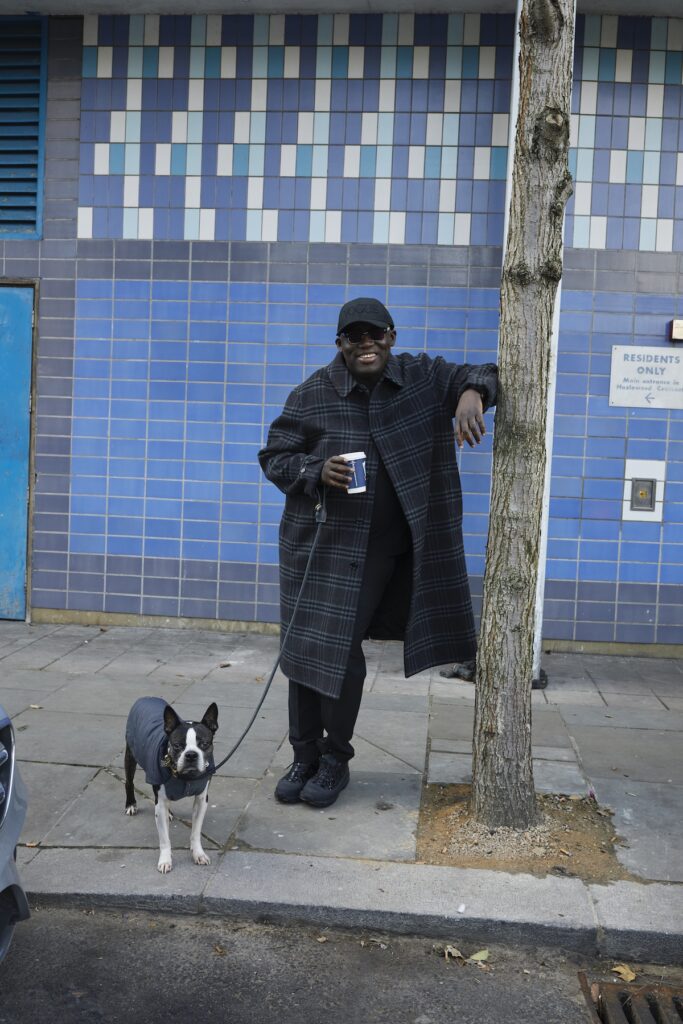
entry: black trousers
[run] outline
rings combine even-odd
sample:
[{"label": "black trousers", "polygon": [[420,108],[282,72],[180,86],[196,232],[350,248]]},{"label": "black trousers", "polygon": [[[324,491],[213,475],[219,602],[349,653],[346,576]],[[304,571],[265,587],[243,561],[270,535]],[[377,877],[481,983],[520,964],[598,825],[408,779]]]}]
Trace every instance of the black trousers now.
[{"label": "black trousers", "polygon": [[363,639],[393,575],[398,561],[403,555],[375,550],[367,554],[347,668],[340,695],[337,699],[325,696],[290,679],[289,686],[289,739],[294,751],[294,760],[309,763],[318,759],[320,753],[330,753],[340,760],[348,761],[355,755],[351,740],[360,707],[366,671],[366,662],[362,647]]}]

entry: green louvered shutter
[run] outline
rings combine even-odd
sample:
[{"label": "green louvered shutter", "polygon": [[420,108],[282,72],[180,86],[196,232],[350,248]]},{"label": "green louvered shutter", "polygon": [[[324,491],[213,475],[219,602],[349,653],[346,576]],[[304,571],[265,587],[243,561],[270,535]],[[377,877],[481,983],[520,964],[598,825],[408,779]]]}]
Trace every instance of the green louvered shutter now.
[{"label": "green louvered shutter", "polygon": [[45,60],[45,19],[30,17],[2,17],[0,21],[0,237],[35,237],[39,236],[42,208],[42,173],[44,126]]}]

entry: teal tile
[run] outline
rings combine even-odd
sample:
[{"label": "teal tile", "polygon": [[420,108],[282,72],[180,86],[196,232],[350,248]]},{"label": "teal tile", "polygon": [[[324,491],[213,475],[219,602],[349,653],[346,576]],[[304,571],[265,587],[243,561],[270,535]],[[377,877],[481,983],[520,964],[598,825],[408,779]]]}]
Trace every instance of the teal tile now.
[{"label": "teal tile", "polygon": [[206,15],[192,15],[191,20],[191,34],[190,41],[192,46],[204,46],[206,42]]},{"label": "teal tile", "polygon": [[492,147],[491,154],[490,177],[494,180],[505,180],[507,172],[507,147]]},{"label": "teal tile", "polygon": [[221,47],[207,47],[205,51],[205,78],[220,78],[221,56]]},{"label": "teal tile", "polygon": [[109,174],[123,174],[125,165],[125,147],[123,143],[111,143],[109,151]]},{"label": "teal tile", "polygon": [[342,79],[348,77],[348,47],[342,46],[332,46],[331,77],[335,79]]},{"label": "teal tile", "polygon": [[447,42],[448,46],[461,46],[463,42],[464,18],[463,14],[449,14],[448,19]]},{"label": "teal tile", "polygon": [[424,178],[439,178],[441,173],[441,146],[425,146]]},{"label": "teal tile", "polygon": [[127,73],[129,78],[141,78],[143,74],[143,48],[136,46],[130,46],[128,50],[128,69]]},{"label": "teal tile", "polygon": [[398,46],[396,52],[396,78],[403,79],[411,78],[413,73],[413,48],[410,46]]},{"label": "teal tile", "polygon": [[663,84],[665,79],[666,54],[661,51],[653,51],[650,52],[649,74],[648,79],[650,83],[657,84]]},{"label": "teal tile", "polygon": [[333,37],[333,16],[328,14],[319,14],[317,21],[317,40],[318,46],[331,46]]},{"label": "teal tile", "polygon": [[629,184],[638,184],[642,182],[643,178],[644,153],[640,151],[628,151],[627,155],[626,176],[626,182]]},{"label": "teal tile", "polygon": [[612,48],[601,48],[599,52],[598,77],[598,81],[606,81],[611,82],[615,80],[616,62],[616,50]]},{"label": "teal tile", "polygon": [[191,79],[204,78],[205,70],[205,48],[202,46],[192,46],[190,52],[190,62],[189,75]]},{"label": "teal tile", "polygon": [[297,177],[311,178],[312,171],[313,146],[308,144],[298,144],[296,151],[296,159],[295,172]]},{"label": "teal tile", "polygon": [[284,75],[284,46],[268,46],[267,76],[270,78],[282,78]]},{"label": "teal tile", "polygon": [[394,79],[396,76],[396,64],[397,54],[396,47],[392,46],[382,46],[380,66],[380,78],[385,79]]},{"label": "teal tile", "polygon": [[680,85],[683,75],[683,54],[679,52],[670,52],[666,54],[665,75],[665,84]]},{"label": "teal tile", "polygon": [[97,46],[83,46],[83,56],[82,73],[83,77],[97,77]]},{"label": "teal tile", "polygon": [[262,14],[258,14],[253,16],[253,45],[267,46],[269,40],[270,26],[270,16]]},{"label": "teal tile", "polygon": [[462,61],[462,78],[477,79],[479,71],[479,48],[474,46],[464,46],[462,52],[463,56]]},{"label": "teal tile", "polygon": [[158,47],[147,46],[143,48],[143,56],[142,77],[149,78],[158,78]]},{"label": "teal tile", "polygon": [[652,50],[667,50],[667,45],[668,23],[668,18],[654,17],[651,23],[651,38],[650,45]]},{"label": "teal tile", "polygon": [[382,18],[382,46],[395,46],[398,41],[398,14],[384,14]]},{"label": "teal tile", "polygon": [[601,39],[601,15],[586,15],[584,23],[584,46],[599,47]]},{"label": "teal tile", "polygon": [[129,46],[142,46],[144,41],[144,15],[131,15],[129,18],[129,29],[128,42]]},{"label": "teal tile", "polygon": [[319,79],[328,79],[332,77],[332,50],[331,46],[318,46],[316,53],[316,77]]},{"label": "teal tile", "polygon": [[171,143],[171,175],[186,175],[187,149],[186,144],[182,143]]},{"label": "teal tile", "polygon": [[264,46],[254,46],[252,50],[252,76],[255,78],[266,78],[268,70],[268,47]]},{"label": "teal tile", "polygon": [[233,176],[243,177],[249,175],[249,150],[250,148],[248,144],[235,144],[233,148],[233,168],[232,172]]},{"label": "teal tile", "polygon": [[599,56],[600,52],[597,47],[584,46],[583,57],[582,80],[587,81],[598,81],[598,76]]},{"label": "teal tile", "polygon": [[360,163],[359,176],[363,178],[374,178],[376,174],[377,150],[377,146],[367,145],[360,146]]},{"label": "teal tile", "polygon": [[462,78],[463,54],[463,50],[461,46],[447,46],[446,70],[445,75],[447,79],[458,79]]}]

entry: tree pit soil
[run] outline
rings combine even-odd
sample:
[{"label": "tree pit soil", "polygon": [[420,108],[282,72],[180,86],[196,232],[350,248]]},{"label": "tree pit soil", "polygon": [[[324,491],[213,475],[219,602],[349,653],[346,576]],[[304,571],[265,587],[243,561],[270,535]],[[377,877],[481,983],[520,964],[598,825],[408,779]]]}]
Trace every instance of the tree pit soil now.
[{"label": "tree pit soil", "polygon": [[417,838],[417,860],[425,864],[497,870],[515,873],[577,877],[587,882],[600,883],[623,879],[642,880],[633,875],[618,862],[614,848],[624,844],[614,830],[611,812],[599,806],[593,798],[552,794],[538,796],[539,823],[525,832],[503,827],[492,831],[474,820],[469,807],[472,786],[430,784],[423,787]]}]

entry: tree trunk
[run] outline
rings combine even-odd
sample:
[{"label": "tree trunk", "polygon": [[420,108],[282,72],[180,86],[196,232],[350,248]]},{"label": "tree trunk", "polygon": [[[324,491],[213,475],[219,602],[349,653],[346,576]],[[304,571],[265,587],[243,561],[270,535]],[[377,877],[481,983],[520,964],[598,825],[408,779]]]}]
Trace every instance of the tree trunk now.
[{"label": "tree trunk", "polygon": [[562,229],[565,204],[573,189],[567,163],[573,58],[574,0],[524,0],[520,21],[520,100],[516,131],[508,235],[502,276],[499,361],[500,387],[495,422],[491,505],[477,669],[473,772],[473,807],[476,817],[490,827],[509,826],[527,829],[537,818],[531,751],[531,694],[535,601],[546,454],[546,413],[554,301],[562,271]]}]

